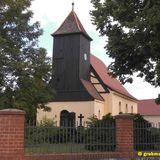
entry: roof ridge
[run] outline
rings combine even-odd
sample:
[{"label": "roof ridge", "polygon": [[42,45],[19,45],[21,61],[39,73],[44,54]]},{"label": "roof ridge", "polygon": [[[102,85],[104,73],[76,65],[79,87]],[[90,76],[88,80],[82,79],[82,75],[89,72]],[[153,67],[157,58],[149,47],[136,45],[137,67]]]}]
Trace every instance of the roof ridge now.
[{"label": "roof ridge", "polygon": [[72,11],[76,21],[77,26],[80,31],[82,31],[82,30],[79,25],[78,20],[78,18],[75,12],[73,11]]}]

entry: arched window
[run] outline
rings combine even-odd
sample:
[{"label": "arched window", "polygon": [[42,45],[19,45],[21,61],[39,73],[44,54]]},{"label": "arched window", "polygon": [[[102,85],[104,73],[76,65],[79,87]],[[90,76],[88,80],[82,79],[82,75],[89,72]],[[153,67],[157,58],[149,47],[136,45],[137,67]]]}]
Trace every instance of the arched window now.
[{"label": "arched window", "polygon": [[74,126],[75,124],[75,118],[76,114],[73,112],[69,112],[66,110],[62,110],[60,113],[60,126],[66,126],[66,127],[70,126]]},{"label": "arched window", "polygon": [[119,113],[121,113],[122,112],[121,103],[120,101],[119,103]]},{"label": "arched window", "polygon": [[102,118],[101,117],[101,114],[99,109],[98,111],[98,119]]},{"label": "arched window", "polygon": [[126,113],[128,113],[128,105],[126,103]]},{"label": "arched window", "polygon": [[133,106],[131,106],[131,113],[133,113]]}]

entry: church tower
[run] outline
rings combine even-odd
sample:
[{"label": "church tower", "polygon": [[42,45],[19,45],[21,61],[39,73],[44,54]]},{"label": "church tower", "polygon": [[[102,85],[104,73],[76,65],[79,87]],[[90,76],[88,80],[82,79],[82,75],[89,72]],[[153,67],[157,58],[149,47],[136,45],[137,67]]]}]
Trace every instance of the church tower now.
[{"label": "church tower", "polygon": [[57,30],[51,35],[54,37],[53,48],[53,79],[52,79],[54,87],[56,88],[56,96],[54,100],[55,101],[82,101],[93,100],[94,98],[88,92],[85,87],[83,83],[85,81],[90,81],[90,41],[92,40],[85,30],[76,14],[74,10],[74,4],[72,4],[72,10],[70,13],[64,21]]}]

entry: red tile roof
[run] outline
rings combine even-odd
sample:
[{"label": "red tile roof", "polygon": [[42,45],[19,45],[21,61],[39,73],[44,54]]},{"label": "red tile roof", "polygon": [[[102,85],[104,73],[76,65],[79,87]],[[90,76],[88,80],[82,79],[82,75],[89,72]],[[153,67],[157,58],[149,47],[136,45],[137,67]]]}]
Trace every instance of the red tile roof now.
[{"label": "red tile roof", "polygon": [[122,94],[130,98],[137,100],[137,99],[130,94],[120,83],[117,79],[111,77],[108,73],[109,73],[107,68],[105,64],[99,59],[93,55],[91,55],[90,60],[91,65],[95,71],[101,79],[105,85],[109,87],[112,90]]},{"label": "red tile roof", "polygon": [[90,39],[91,39],[85,30],[78,17],[74,11],[72,10],[70,13],[58,29],[57,31],[52,34],[53,35],[69,34],[74,33],[82,33]]},{"label": "red tile roof", "polygon": [[160,115],[160,105],[158,105],[156,104],[154,99],[147,99],[145,100],[140,100],[138,104],[138,113],[145,116],[149,115],[153,115],[156,116]]},{"label": "red tile roof", "polygon": [[100,95],[92,83],[83,79],[80,79],[83,85],[91,96],[96,99],[102,101],[104,101],[103,97]]}]

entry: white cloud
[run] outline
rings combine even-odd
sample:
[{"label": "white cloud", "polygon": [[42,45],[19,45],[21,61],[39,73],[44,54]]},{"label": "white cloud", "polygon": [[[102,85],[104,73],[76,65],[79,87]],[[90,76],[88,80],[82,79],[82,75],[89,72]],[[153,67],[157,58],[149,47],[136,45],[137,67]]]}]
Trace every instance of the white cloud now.
[{"label": "white cloud", "polygon": [[127,90],[138,99],[148,99],[157,98],[159,93],[160,93],[160,87],[158,88],[156,88],[151,85],[143,80],[142,78],[134,77],[134,82],[131,84],[128,83],[124,85]]},{"label": "white cloud", "polygon": [[[43,26],[50,22],[57,23],[55,24],[59,25],[63,22],[65,18],[69,13],[71,11],[72,7],[71,2],[72,4],[72,0],[34,0],[32,3],[31,9],[34,11],[34,19],[40,21]],[[79,0],[75,1],[75,10],[78,16],[82,22],[85,26],[86,29],[89,30],[94,27],[91,25],[90,14],[89,16],[89,11],[92,7],[91,8],[90,0]]]},{"label": "white cloud", "polygon": [[[34,13],[34,16],[33,20],[36,21],[40,21],[41,25],[44,30],[48,29],[48,24],[53,24],[53,29],[49,29],[55,31],[64,20],[66,17],[70,12],[72,8],[71,4],[73,0],[34,0],[32,3],[31,9],[32,9]],[[105,64],[110,64],[111,60],[107,58],[104,48],[105,44],[105,38],[97,36],[100,34],[95,30],[96,27],[92,25],[91,20],[91,16],[90,18],[89,12],[92,8],[92,6],[90,2],[90,0],[75,0],[75,11],[77,14],[84,27],[89,34],[93,39],[91,52],[104,61]],[[143,80],[139,78],[134,78],[134,83],[132,84],[126,84],[125,86],[129,92],[139,99],[154,98],[156,98],[160,90],[160,88],[155,89],[154,87],[149,84],[145,82],[143,82]],[[52,55],[51,50],[52,45],[50,48],[48,48],[49,55]],[[48,35],[48,40],[47,42],[52,44],[50,41],[50,35]],[[45,42],[46,40],[47,35],[45,34],[45,38]]]}]

